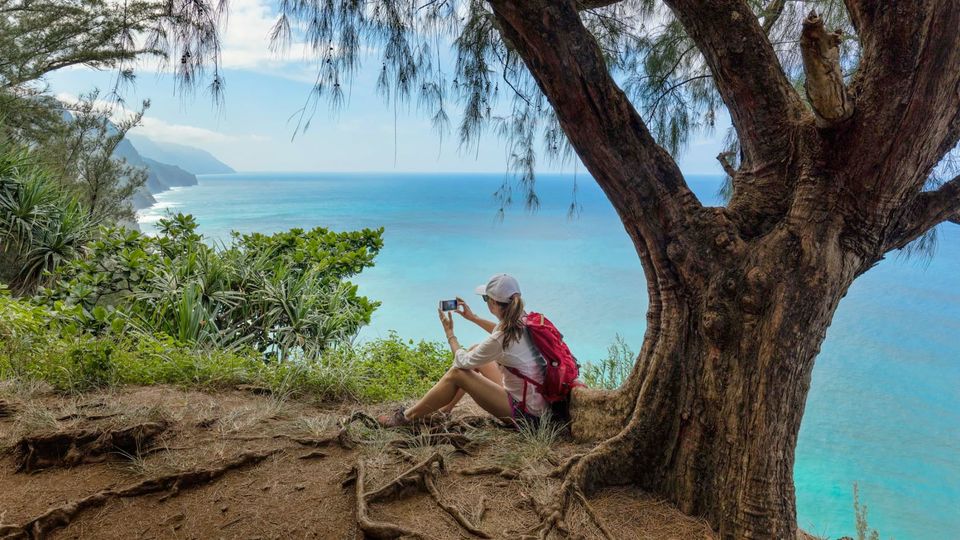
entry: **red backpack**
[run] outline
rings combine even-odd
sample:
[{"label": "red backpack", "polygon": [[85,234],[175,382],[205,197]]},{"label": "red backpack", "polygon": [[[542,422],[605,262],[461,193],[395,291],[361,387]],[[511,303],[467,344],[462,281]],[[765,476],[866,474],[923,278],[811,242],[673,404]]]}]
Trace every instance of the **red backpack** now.
[{"label": "red backpack", "polygon": [[554,403],[566,400],[574,387],[585,386],[577,380],[579,373],[579,365],[564,341],[561,333],[544,315],[534,312],[529,312],[523,319],[531,339],[546,363],[543,384],[529,378],[513,367],[504,367],[511,372],[525,381],[521,407],[525,412],[526,406],[527,383],[533,385],[542,396],[547,403]]}]

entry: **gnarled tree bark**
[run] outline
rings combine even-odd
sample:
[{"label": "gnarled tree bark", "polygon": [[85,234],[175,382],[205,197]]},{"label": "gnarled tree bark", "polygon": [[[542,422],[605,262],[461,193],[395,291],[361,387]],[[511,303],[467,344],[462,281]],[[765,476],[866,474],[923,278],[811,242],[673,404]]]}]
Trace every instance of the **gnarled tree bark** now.
[{"label": "gnarled tree bark", "polygon": [[[669,499],[686,512],[706,517],[724,538],[793,538],[797,532],[793,475],[794,452],[814,362],[836,308],[853,281],[891,250],[955,214],[956,179],[934,192],[921,192],[923,181],[960,134],[960,38],[946,29],[960,27],[960,4],[941,0],[911,4],[905,30],[919,34],[910,50],[891,53],[864,49],[867,73],[860,73],[852,86],[859,108],[853,110],[840,79],[830,81],[835,96],[811,101],[838,99],[841,113],[825,125],[805,106],[788,82],[759,22],[742,0],[666,0],[702,52],[731,115],[745,154],[742,167],[734,175],[734,197],[727,208],[705,208],[692,196],[672,158],[655,143],[637,113],[611,77],[597,43],[581,23],[573,0],[489,0],[503,35],[523,59],[549,101],[577,154],[612,202],[636,248],[647,279],[649,309],[643,346],[629,379],[617,391],[577,390],[571,407],[575,435],[601,441],[595,449],[567,469],[566,486],[594,487],[611,483],[633,483]],[[866,47],[882,47],[895,11],[878,3],[849,0]],[[892,73],[907,70],[911,79],[894,101],[878,102],[879,88]],[[920,116],[936,118],[923,128]]]},{"label": "gnarled tree bark", "polygon": [[806,75],[805,88],[818,123],[819,127],[829,127],[849,119],[854,110],[852,101],[847,93],[840,64],[840,45],[842,41],[842,35],[839,31],[827,32],[822,19],[813,11],[804,21],[800,44],[804,68]]}]

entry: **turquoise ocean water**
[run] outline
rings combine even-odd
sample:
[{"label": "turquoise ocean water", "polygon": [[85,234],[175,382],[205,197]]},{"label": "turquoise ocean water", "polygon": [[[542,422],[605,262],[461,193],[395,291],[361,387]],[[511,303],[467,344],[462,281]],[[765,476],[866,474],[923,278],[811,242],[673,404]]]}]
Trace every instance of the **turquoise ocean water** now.
[{"label": "turquoise ocean water", "polygon": [[[495,174],[244,174],[200,176],[200,185],[161,193],[156,206],[141,213],[141,228],[150,232],[156,219],[171,211],[193,213],[207,238],[228,240],[230,230],[272,232],[290,228],[322,226],[337,230],[385,226],[385,245],[375,264],[355,280],[364,294],[383,303],[359,339],[383,336],[395,329],[402,337],[443,340],[436,312],[437,301],[460,295],[480,307],[471,290],[497,271],[517,275],[528,306],[551,316],[580,360],[600,359],[618,332],[637,351],[644,331],[646,303],[644,277],[636,254],[610,204],[590,177],[579,175],[577,198],[583,209],[579,219],[568,220],[567,210],[572,198],[573,176],[541,175],[537,181],[541,209],[531,216],[518,204],[498,223],[492,194],[504,179]],[[859,482],[862,501],[869,507],[869,522],[887,539],[960,539],[960,226],[941,226],[938,251],[932,261],[898,259],[895,254],[859,279],[842,301],[816,364],[797,450],[795,472],[800,526],[811,532],[835,537],[853,534],[852,485]],[[691,177],[691,186],[705,204],[715,204],[719,177]],[[466,344],[482,338],[479,329],[458,320],[457,333]]]}]

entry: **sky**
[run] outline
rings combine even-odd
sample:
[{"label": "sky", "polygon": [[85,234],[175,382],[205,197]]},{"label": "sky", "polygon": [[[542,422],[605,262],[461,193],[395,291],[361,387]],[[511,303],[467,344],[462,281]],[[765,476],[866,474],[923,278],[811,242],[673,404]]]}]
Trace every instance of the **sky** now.
[{"label": "sky", "polygon": [[[294,137],[297,111],[305,104],[315,72],[303,47],[296,44],[284,54],[273,54],[268,47],[268,33],[276,18],[272,0],[231,0],[222,53],[225,84],[225,101],[219,109],[202,89],[189,96],[176,92],[173,77],[150,67],[138,71],[135,85],[123,94],[130,107],[148,98],[151,104],[140,126],[131,131],[157,141],[185,144],[206,150],[240,172],[334,172],[349,171],[404,172],[503,172],[506,168],[506,146],[491,133],[482,137],[477,146],[464,151],[450,133],[441,139],[425,115],[401,105],[396,111],[374,92],[374,82],[380,66],[377,60],[366,62],[351,87],[347,107],[334,114],[321,104],[307,132]],[[722,174],[716,158],[730,120],[723,114],[713,134],[693,139],[679,159],[685,174]],[[53,93],[65,97],[76,96],[98,88],[105,92],[113,86],[114,74],[80,67],[60,70],[47,78]],[[568,172],[583,165],[569,163],[563,165],[540,162],[538,172]],[[459,112],[451,107],[451,124],[455,131]]]}]

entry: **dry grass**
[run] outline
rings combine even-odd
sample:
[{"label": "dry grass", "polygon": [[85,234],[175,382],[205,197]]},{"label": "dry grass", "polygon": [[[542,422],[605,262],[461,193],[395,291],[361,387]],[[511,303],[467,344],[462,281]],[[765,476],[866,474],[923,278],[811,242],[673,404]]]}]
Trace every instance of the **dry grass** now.
[{"label": "dry grass", "polygon": [[316,416],[299,416],[294,419],[291,427],[294,434],[300,435],[313,438],[321,438],[330,434],[338,429],[337,420],[339,419],[334,415],[318,415]]},{"label": "dry grass", "polygon": [[44,381],[31,379],[17,378],[0,380],[0,397],[21,401],[26,401],[37,397],[51,394],[53,390],[52,386]]},{"label": "dry grass", "polygon": [[679,513],[676,507],[648,495],[638,490],[630,488],[609,488],[599,492],[592,498],[591,503],[601,515],[607,527],[616,535],[617,531],[640,531],[634,538],[641,540],[694,539],[715,539],[715,535],[709,532],[709,527],[702,520]]}]

